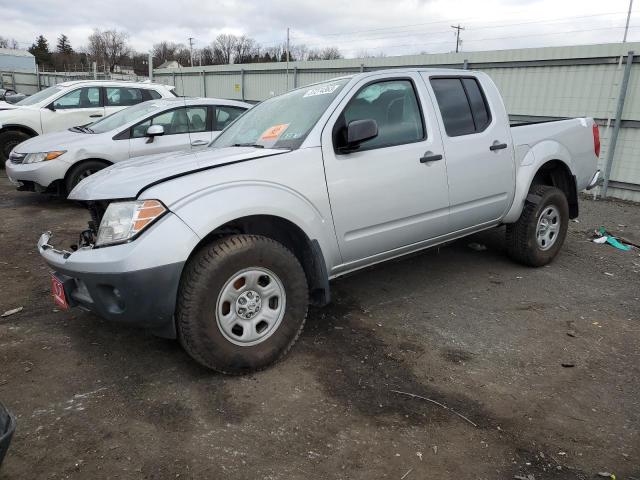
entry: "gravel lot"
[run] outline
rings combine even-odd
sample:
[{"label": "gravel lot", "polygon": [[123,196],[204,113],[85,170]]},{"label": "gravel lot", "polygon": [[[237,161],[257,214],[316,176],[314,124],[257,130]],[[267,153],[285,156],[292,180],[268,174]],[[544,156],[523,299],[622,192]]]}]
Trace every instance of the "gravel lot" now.
[{"label": "gravel lot", "polygon": [[[68,478],[383,479],[590,479],[607,470],[622,480],[640,477],[640,249],[625,253],[588,241],[589,232],[600,225],[640,243],[640,205],[584,199],[579,223],[572,222],[563,252],[552,265],[534,270],[511,263],[504,255],[503,231],[499,229],[333,281],[333,305],[311,313],[300,341],[283,362],[257,375],[233,378],[211,373],[192,362],[175,342],[156,338],[146,332],[111,324],[82,311],[56,312],[48,294],[48,271],[34,249],[40,232],[53,229],[55,244],[70,243],[86,222],[85,210],[66,201],[14,190],[0,170],[0,313],[23,305],[23,311],[0,320],[0,397],[18,416],[18,430],[0,475],[2,479]],[[473,241],[487,246],[479,252],[467,246]],[[393,391],[423,396],[433,402]]]}]

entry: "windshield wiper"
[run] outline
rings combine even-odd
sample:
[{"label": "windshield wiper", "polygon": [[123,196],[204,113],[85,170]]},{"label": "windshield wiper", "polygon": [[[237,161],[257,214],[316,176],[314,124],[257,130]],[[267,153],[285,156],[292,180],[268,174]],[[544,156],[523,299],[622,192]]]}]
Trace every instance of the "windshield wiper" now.
[{"label": "windshield wiper", "polygon": [[251,143],[238,143],[231,145],[234,147],[248,147],[261,148],[265,148],[264,145],[257,144]]}]

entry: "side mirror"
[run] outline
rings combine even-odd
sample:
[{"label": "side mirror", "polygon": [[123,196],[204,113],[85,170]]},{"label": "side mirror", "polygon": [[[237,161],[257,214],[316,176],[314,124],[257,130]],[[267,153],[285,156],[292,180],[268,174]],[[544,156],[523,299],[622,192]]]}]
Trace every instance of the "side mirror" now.
[{"label": "side mirror", "polygon": [[146,143],[151,143],[153,142],[155,137],[164,135],[165,131],[164,132],[164,127],[161,125],[150,125],[146,131],[146,135],[148,138]]},{"label": "side mirror", "polygon": [[355,120],[350,122],[347,127],[347,144],[339,149],[344,152],[348,152],[357,149],[360,144],[377,136],[378,134],[378,129],[377,122],[372,119],[364,119],[360,120]]},{"label": "side mirror", "polygon": [[53,112],[57,111],[56,110],[53,102],[51,103],[44,108],[46,108]]}]

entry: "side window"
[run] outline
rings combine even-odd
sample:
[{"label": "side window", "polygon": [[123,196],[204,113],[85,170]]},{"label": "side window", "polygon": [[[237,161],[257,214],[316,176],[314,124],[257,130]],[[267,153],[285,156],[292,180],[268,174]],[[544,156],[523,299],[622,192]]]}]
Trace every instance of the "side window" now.
[{"label": "side window", "polygon": [[161,125],[164,127],[165,135],[181,134],[189,132],[189,122],[185,107],[176,109],[161,113],[141,123],[136,125],[132,128],[131,137],[134,138],[140,138],[146,136],[146,132],[149,126],[154,125]]},{"label": "side window", "polygon": [[90,108],[93,108],[101,106],[100,97],[100,91],[99,87],[85,87],[73,91],[59,98],[53,102],[54,109]]},{"label": "side window", "polygon": [[194,107],[187,107],[187,114],[189,125],[189,132],[203,132],[207,130],[207,107],[203,106],[198,106]]},{"label": "side window", "polygon": [[216,106],[216,121],[214,126],[214,130],[217,131],[223,130],[228,125],[232,122],[246,110],[238,107],[224,106]]},{"label": "side window", "polygon": [[476,80],[469,78],[433,78],[431,82],[441,113],[447,135],[451,137],[473,134],[484,130],[489,124],[491,119],[489,110],[484,97]]},{"label": "side window", "polygon": [[145,91],[148,95],[150,99],[158,99],[162,98],[160,94],[160,93],[154,90],[146,89]]},{"label": "side window", "polygon": [[129,106],[137,104],[143,101],[142,91],[136,88],[122,87],[105,87],[106,95],[106,106]]},{"label": "side window", "polygon": [[416,142],[425,139],[425,132],[422,117],[413,84],[408,80],[393,80],[375,83],[362,88],[350,101],[343,112],[339,121],[339,129],[336,135],[345,135],[344,141],[346,142],[346,129],[349,123],[355,120],[372,119],[376,121],[378,126],[378,136],[362,143],[359,150],[378,148]]}]

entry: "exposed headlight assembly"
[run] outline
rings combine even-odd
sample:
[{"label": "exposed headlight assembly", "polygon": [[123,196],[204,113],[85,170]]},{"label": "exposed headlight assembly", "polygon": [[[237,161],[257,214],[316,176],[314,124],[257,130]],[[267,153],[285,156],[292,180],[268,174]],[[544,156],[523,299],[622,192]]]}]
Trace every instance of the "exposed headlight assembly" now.
[{"label": "exposed headlight assembly", "polygon": [[27,153],[22,162],[24,164],[35,163],[49,160],[53,160],[63,155],[67,151],[53,151],[49,152]]},{"label": "exposed headlight assembly", "polygon": [[98,234],[95,246],[104,246],[127,242],[131,240],[157,220],[167,212],[166,208],[159,200],[138,200],[136,201],[130,201],[114,202],[110,203],[105,212],[100,223]]}]

